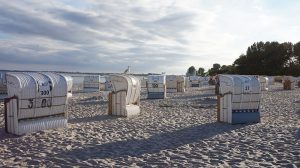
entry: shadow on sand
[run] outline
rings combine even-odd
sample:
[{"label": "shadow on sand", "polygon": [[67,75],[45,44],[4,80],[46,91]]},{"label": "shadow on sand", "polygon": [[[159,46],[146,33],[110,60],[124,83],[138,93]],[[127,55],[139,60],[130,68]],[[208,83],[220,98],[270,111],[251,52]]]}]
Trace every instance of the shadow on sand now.
[{"label": "shadow on sand", "polygon": [[216,97],[216,95],[209,94],[203,95],[205,94],[197,94],[199,95],[185,96],[180,96],[172,98],[174,99],[192,99],[207,98],[208,96],[208,98],[212,97]]},{"label": "shadow on sand", "polygon": [[168,132],[160,134],[156,134],[147,139],[132,139],[124,141],[118,141],[110,143],[104,144],[96,144],[90,145],[81,149],[76,149],[68,151],[61,153],[68,161],[68,162],[72,163],[72,157],[74,160],[74,156],[77,156],[77,159],[85,160],[90,159],[96,159],[115,158],[131,156],[132,157],[139,157],[145,154],[149,154],[158,153],[162,150],[171,149],[175,149],[181,146],[192,143],[198,142],[202,140],[210,138],[216,135],[220,134],[244,127],[245,125],[233,125],[218,123],[208,123],[202,125],[190,127],[178,130],[172,132]]},{"label": "shadow on sand", "polygon": [[6,133],[5,130],[4,126],[3,128],[0,128],[0,141],[7,139],[18,138],[23,136],[21,136],[15,135]]},{"label": "shadow on sand", "polygon": [[104,105],[109,103],[107,101],[99,100],[95,100],[91,101],[81,101],[76,104],[85,105]]},{"label": "shadow on sand", "polygon": [[[300,128],[297,129],[299,130],[296,130],[295,136],[297,140],[300,140]],[[299,121],[300,119],[300,110],[296,109],[295,111],[298,116],[297,117]],[[300,103],[299,100],[298,103]]]},{"label": "shadow on sand", "polygon": [[[113,120],[120,117],[116,116],[106,115],[97,115],[99,116],[87,117],[83,118],[79,118],[69,119],[68,122],[69,124],[82,123],[87,123],[89,122],[100,121]],[[3,140],[7,139],[16,138],[23,137],[21,136],[15,135],[6,133],[5,130],[4,126],[2,127],[0,127],[0,141]]]},{"label": "shadow on sand", "polygon": [[78,118],[69,119],[68,122],[69,123],[73,124],[76,123],[81,123],[85,122],[85,123],[89,122],[100,121],[112,120],[120,117],[116,116],[115,116],[104,114],[103,115],[99,115],[90,117]]}]

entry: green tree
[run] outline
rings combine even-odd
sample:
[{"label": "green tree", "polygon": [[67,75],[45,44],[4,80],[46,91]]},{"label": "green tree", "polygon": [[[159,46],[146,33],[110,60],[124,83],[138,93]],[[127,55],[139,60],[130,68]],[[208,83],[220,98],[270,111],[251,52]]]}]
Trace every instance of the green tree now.
[{"label": "green tree", "polygon": [[247,56],[243,54],[241,54],[238,59],[235,60],[233,64],[233,66],[234,66],[237,73],[242,74],[247,74],[248,70],[249,71],[246,65],[247,60]]},{"label": "green tree", "polygon": [[209,76],[213,76],[218,74],[221,67],[221,65],[217,63],[213,64],[213,67],[212,68],[208,70],[208,74]]},{"label": "green tree", "polygon": [[[227,74],[232,74],[255,75],[287,75],[300,76],[300,42],[293,44],[290,42],[279,43],[275,41],[276,42],[272,42],[266,41],[268,42],[257,42],[253,44],[247,48],[246,54],[242,54],[234,61],[232,65],[221,65],[217,63],[213,64],[212,68],[209,69],[205,74],[212,76],[213,75],[226,73]],[[203,75],[202,70],[199,69],[197,74]]]},{"label": "green tree", "polygon": [[205,69],[201,67],[200,67],[197,72],[197,75],[200,76],[205,76]]},{"label": "green tree", "polygon": [[222,65],[219,71],[218,70],[218,74],[235,74],[235,70],[233,65]]},{"label": "green tree", "polygon": [[196,74],[196,68],[194,66],[190,66],[192,67],[189,67],[187,71],[186,76],[195,76]]},{"label": "green tree", "polygon": [[293,46],[294,48],[293,47],[294,54],[298,61],[299,64],[300,62],[300,42],[299,42],[293,45],[295,46]]},{"label": "green tree", "polygon": [[237,73],[241,74],[262,75],[283,75],[285,72],[285,67],[283,66],[287,66],[290,62],[289,60],[290,60],[292,55],[291,51],[292,51],[290,43],[285,43],[281,44],[277,42],[257,42],[250,46],[247,50],[246,55],[242,54],[237,60],[235,60],[233,64]]},{"label": "green tree", "polygon": [[213,69],[217,71],[221,68],[221,65],[217,63],[216,63],[214,64],[213,65]]}]

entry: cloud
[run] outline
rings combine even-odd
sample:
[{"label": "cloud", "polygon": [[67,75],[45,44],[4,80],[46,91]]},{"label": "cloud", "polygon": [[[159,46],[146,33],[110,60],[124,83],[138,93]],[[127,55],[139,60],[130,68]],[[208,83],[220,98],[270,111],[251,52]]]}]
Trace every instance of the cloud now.
[{"label": "cloud", "polygon": [[199,1],[195,0],[187,1],[172,0],[160,1],[156,0],[134,1],[130,0],[116,1],[79,0],[75,2],[69,0],[45,2],[40,0],[28,0],[15,2],[0,0],[0,63],[1,69],[56,70],[94,72],[122,72],[129,64],[135,73],[162,72],[184,74],[187,68],[192,65],[208,68],[214,63],[230,64],[254,42],[262,40],[290,41],[297,42],[295,34],[299,34],[299,14],[297,10],[300,4],[294,1],[284,4],[285,8],[278,12],[278,6],[274,6],[270,0],[243,1],[235,0],[229,2],[221,1]]}]

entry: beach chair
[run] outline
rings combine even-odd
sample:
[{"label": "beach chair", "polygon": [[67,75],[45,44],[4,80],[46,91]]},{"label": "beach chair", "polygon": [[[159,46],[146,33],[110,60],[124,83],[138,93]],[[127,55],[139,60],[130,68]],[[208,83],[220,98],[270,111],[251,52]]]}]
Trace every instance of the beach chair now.
[{"label": "beach chair", "polygon": [[273,89],[275,82],[275,80],[273,76],[268,76],[266,77],[267,79],[267,85],[268,91],[271,91]]},{"label": "beach chair", "polygon": [[141,88],[147,88],[147,80],[149,80],[145,77],[143,77],[141,81]]},{"label": "beach chair", "polygon": [[164,75],[149,75],[148,78],[147,85],[147,89],[148,99],[162,99],[166,98],[166,76]]},{"label": "beach chair", "polygon": [[205,76],[203,77],[201,76],[198,78],[199,82],[199,87],[208,86],[209,84],[209,77]]},{"label": "beach chair", "polygon": [[177,85],[176,89],[177,87],[177,92],[185,92],[186,88],[186,81],[184,76],[179,76],[181,75],[177,76],[176,77]]},{"label": "beach chair", "polygon": [[260,101],[261,95],[260,84],[257,78],[253,76],[237,75],[218,75],[217,82],[218,103],[217,116],[217,120],[220,122],[224,122],[234,124],[249,123],[253,123],[260,122]]},{"label": "beach chair", "polygon": [[201,95],[215,95],[215,86],[213,85],[208,85],[200,87],[200,89],[199,90]]},{"label": "beach chair", "polygon": [[185,83],[185,89],[187,90],[190,86],[190,84],[189,77],[184,77]]},{"label": "beach chair", "polygon": [[291,76],[284,76],[282,81],[283,85],[283,89],[286,90],[294,90],[295,88],[296,82],[296,78],[295,78]]},{"label": "beach chair", "polygon": [[199,90],[201,95],[215,95],[215,84],[212,79],[211,77],[199,77],[200,84],[200,88]]},{"label": "beach chair", "polygon": [[100,82],[100,75],[92,75],[87,76],[84,76],[83,85],[83,91],[86,92],[99,92],[100,90],[101,85]]},{"label": "beach chair", "polygon": [[140,80],[136,77],[129,75],[124,75],[112,75],[111,77],[112,87],[113,85],[113,90],[109,95],[109,102],[108,113],[109,115],[122,116],[126,117],[135,116],[140,114],[140,100],[141,84]]},{"label": "beach chair", "polygon": [[67,88],[68,86],[67,91],[67,97],[70,98],[73,96],[73,89],[72,91],[73,87],[73,79],[70,75],[62,74],[61,75],[66,79],[67,83]]},{"label": "beach chair", "polygon": [[260,83],[261,91],[268,91],[269,88],[268,87],[269,81],[268,83],[268,78],[263,76],[258,76],[258,79]]},{"label": "beach chair", "polygon": [[0,94],[2,95],[7,94],[7,90],[6,77],[6,72],[4,71],[0,71]]},{"label": "beach chair", "polygon": [[166,75],[166,89],[167,93],[176,93],[177,91],[177,76],[175,75]]},{"label": "beach chair", "polygon": [[213,76],[210,76],[208,82],[209,85],[215,85],[216,84],[216,80],[214,79],[217,77]]},{"label": "beach chair", "polygon": [[199,76],[190,76],[189,78],[191,88],[192,87],[200,87],[200,80]]},{"label": "beach chair", "polygon": [[272,76],[267,76],[268,80],[268,85],[274,85],[275,81],[275,78]]},{"label": "beach chair", "polygon": [[67,123],[68,115],[67,111],[68,93],[68,89],[71,82],[66,76],[54,73],[24,73],[20,72],[16,73],[7,73],[6,78],[7,80],[8,96],[4,101],[5,109],[5,128],[6,132],[18,135],[21,135],[42,130],[56,128],[67,127]]},{"label": "beach chair", "polygon": [[300,87],[300,77],[297,77],[296,80],[296,84],[298,87],[299,89]]}]

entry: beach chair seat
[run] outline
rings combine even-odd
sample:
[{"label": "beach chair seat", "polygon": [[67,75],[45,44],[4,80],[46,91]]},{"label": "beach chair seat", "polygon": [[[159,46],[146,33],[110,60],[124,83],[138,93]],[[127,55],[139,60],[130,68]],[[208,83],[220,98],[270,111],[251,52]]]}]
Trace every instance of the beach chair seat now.
[{"label": "beach chair seat", "polygon": [[177,76],[176,77],[177,84],[176,89],[177,87],[177,92],[185,92],[186,90],[186,81],[184,76],[181,76],[179,75]]},{"label": "beach chair seat", "polygon": [[177,79],[176,75],[166,75],[166,89],[167,93],[176,93],[177,91]]},{"label": "beach chair seat", "polygon": [[168,93],[185,92],[185,80],[184,76],[176,75],[167,75],[166,78],[166,85],[167,93]]},{"label": "beach chair seat", "polygon": [[262,76],[258,76],[258,79],[260,83],[261,91],[268,91],[269,89],[269,81],[267,80],[270,80],[266,77]]},{"label": "beach chair seat", "polygon": [[147,98],[150,99],[162,99],[166,98],[166,76],[164,75],[150,75],[148,76],[147,87]]},{"label": "beach chair seat", "polygon": [[100,75],[90,75],[88,76],[84,76],[83,85],[83,91],[86,92],[99,92],[101,87],[100,80]]},{"label": "beach chair seat", "polygon": [[217,81],[219,90],[217,91],[218,95],[218,100],[217,121],[224,122],[234,124],[249,123],[253,123],[260,122],[260,101],[261,95],[260,84],[257,78],[253,76],[239,75],[218,75]]},{"label": "beach chair seat", "polygon": [[200,87],[200,77],[198,76],[190,76],[189,78],[190,86],[193,87]]},{"label": "beach chair seat", "polygon": [[140,100],[141,84],[140,80],[136,77],[129,75],[112,75],[111,77],[111,81],[113,89],[109,96],[109,106],[108,111],[109,115],[122,116],[126,117],[139,115],[140,113]]},{"label": "beach chair seat", "polygon": [[295,88],[296,82],[296,78],[292,76],[284,76],[282,81],[283,85],[283,89],[286,90],[294,90]]},{"label": "beach chair seat", "polygon": [[71,79],[65,75],[62,75],[54,73],[24,73],[20,72],[14,73],[7,73],[6,78],[7,78],[8,98],[6,98],[4,102],[5,106],[5,128],[6,132],[18,135],[21,135],[46,129],[58,128],[67,126],[68,112],[67,114],[68,91],[71,87]]}]

